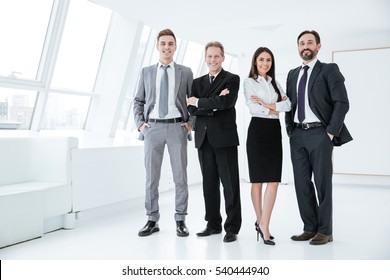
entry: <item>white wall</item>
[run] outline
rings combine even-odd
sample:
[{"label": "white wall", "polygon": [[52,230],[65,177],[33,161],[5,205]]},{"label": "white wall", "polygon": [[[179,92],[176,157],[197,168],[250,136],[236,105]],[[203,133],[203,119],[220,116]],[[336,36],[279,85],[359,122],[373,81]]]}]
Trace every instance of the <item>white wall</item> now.
[{"label": "white wall", "polygon": [[[347,126],[353,136],[354,140],[340,149],[336,148],[334,154],[334,173],[353,174],[384,175],[390,176],[390,126],[388,122],[389,96],[390,91],[388,85],[388,80],[390,72],[390,48],[382,49],[368,49],[353,51],[334,52],[334,60],[343,70],[343,74],[346,80],[346,86],[349,92],[350,108],[346,120]],[[366,71],[357,71],[357,68],[366,69]]]}]

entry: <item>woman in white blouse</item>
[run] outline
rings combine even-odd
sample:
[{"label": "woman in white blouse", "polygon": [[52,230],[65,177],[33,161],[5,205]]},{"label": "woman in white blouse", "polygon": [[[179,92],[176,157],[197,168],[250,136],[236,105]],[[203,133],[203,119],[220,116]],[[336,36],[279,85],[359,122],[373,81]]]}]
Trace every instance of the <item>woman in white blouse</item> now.
[{"label": "woman in white blouse", "polygon": [[[255,228],[257,232],[257,241],[259,233],[266,245],[275,245],[274,238],[270,233],[269,228],[270,220],[277,193],[278,187],[281,180],[282,162],[282,149],[281,128],[279,118],[279,112],[291,111],[291,103],[280,85],[275,79],[275,62],[273,54],[267,47],[260,47],[255,52],[252,59],[251,69],[248,78],[244,80],[244,92],[247,106],[249,107],[252,118],[248,128],[247,143],[247,152],[250,180],[252,184],[251,189],[251,196],[256,216]],[[263,184],[268,184],[264,194],[264,200],[262,190]]]}]

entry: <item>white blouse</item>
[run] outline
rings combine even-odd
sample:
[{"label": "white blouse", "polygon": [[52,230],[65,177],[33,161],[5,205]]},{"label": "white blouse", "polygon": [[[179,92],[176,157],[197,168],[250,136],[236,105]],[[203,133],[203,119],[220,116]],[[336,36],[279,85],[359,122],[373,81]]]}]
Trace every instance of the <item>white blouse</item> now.
[{"label": "white blouse", "polygon": [[[278,119],[280,115],[276,114],[269,115],[269,109],[251,100],[251,96],[256,96],[263,100],[265,103],[270,104],[275,103],[276,107],[276,111],[281,112],[286,112],[291,110],[291,101],[287,98],[286,100],[277,102],[278,98],[278,95],[271,83],[272,78],[269,75],[267,81],[261,76],[256,79],[250,78],[244,79],[244,94],[246,99],[246,103],[249,108],[251,116],[258,117],[274,119]],[[286,95],[279,83],[276,80],[276,84],[280,92],[282,97],[286,96]]]}]

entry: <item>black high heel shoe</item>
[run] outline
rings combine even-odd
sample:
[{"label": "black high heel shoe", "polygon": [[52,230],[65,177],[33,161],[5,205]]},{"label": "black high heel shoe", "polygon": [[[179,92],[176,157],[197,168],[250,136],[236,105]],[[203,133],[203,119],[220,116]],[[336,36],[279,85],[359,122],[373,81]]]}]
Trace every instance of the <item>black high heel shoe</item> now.
[{"label": "black high heel shoe", "polygon": [[[263,235],[261,231],[258,223],[256,221],[255,224],[255,229],[257,232],[257,241],[259,241],[258,235],[260,234],[262,237],[263,239]],[[270,235],[270,240],[274,240],[274,236]]]},{"label": "black high heel shoe", "polygon": [[[275,242],[271,240],[266,240],[265,241],[264,236],[259,226],[256,221],[255,226],[257,227],[255,228],[257,232],[257,241],[259,241],[259,233],[260,235],[263,240],[264,244],[269,245],[275,245]],[[270,235],[270,238],[271,239],[274,239],[272,238],[271,237]]]}]

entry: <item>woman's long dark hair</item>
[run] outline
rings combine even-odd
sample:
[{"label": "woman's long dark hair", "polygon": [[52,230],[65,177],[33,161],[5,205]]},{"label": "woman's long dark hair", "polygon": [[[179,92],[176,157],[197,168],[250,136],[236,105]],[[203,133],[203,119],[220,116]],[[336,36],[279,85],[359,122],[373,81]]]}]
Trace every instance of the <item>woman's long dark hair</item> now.
[{"label": "woman's long dark hair", "polygon": [[255,52],[253,55],[251,63],[251,68],[249,74],[249,78],[252,78],[256,80],[258,78],[259,74],[257,70],[256,61],[257,58],[261,53],[266,52],[270,55],[272,60],[272,64],[270,70],[266,74],[272,78],[271,83],[278,95],[278,101],[281,101],[281,94],[277,86],[275,76],[275,61],[274,56],[270,49],[266,47],[259,47]]}]

